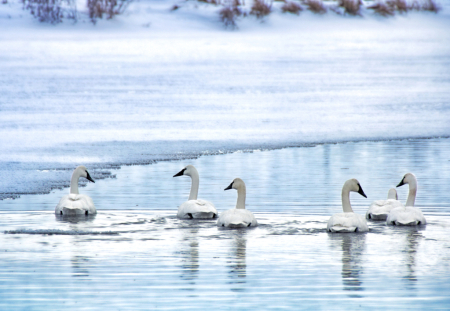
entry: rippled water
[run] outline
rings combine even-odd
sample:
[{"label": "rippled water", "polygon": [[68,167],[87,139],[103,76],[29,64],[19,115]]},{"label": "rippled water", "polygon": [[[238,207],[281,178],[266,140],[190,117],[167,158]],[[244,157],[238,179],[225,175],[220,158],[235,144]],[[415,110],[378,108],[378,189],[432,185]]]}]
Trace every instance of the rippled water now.
[{"label": "rippled water", "polygon": [[[0,201],[0,310],[36,310],[63,309],[67,310],[230,309],[447,309],[450,305],[450,241],[448,237],[450,226],[450,193],[447,186],[450,173],[450,139],[427,139],[383,142],[363,142],[204,157],[187,162],[164,162],[153,165],[124,167],[117,171],[117,179],[99,181],[79,190],[92,197],[98,209],[98,215],[85,219],[56,219],[53,211],[58,199],[69,190]],[[351,199],[355,211],[363,215],[372,200],[386,197],[389,187],[395,186],[407,171],[415,172],[420,184],[416,204],[422,207],[428,222],[426,226],[407,228],[385,226],[383,222],[369,222],[370,232],[366,234],[330,234],[325,231],[327,221],[330,215],[341,211],[340,192],[345,179],[356,177],[360,182],[369,199],[352,193]],[[198,168],[201,180],[199,197],[213,201],[220,212],[235,205],[236,191],[222,191],[234,177],[241,177],[247,184],[247,208],[253,211],[261,226],[245,230],[226,230],[217,228],[214,221],[189,221],[175,219],[176,207],[187,199],[190,185],[188,177],[171,178],[185,165],[190,163]],[[406,200],[407,188],[398,189],[401,201]]]}]

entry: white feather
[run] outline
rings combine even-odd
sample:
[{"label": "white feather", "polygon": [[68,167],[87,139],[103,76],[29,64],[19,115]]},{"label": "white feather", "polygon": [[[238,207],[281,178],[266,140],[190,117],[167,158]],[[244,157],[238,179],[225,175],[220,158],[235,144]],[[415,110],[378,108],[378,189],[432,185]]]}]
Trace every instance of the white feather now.
[{"label": "white feather", "polygon": [[327,228],[329,232],[337,232],[335,233],[344,232],[365,232],[369,231],[366,220],[365,220],[364,216],[357,214],[353,212],[348,212],[346,213],[342,213],[336,214],[331,217],[328,222]]},{"label": "white feather", "polygon": [[236,208],[231,209],[221,213],[217,222],[217,227],[238,228],[253,227],[259,225],[255,217],[251,211],[245,209],[246,190],[245,183],[239,178],[235,178],[231,184],[224,190],[235,189],[238,191],[238,196],[237,201]]},{"label": "white feather", "polygon": [[70,194],[63,196],[60,201],[57,205],[55,209],[55,214],[60,215],[67,216],[88,215],[92,214],[96,214],[96,209],[92,199],[89,196],[78,193],[78,181],[80,177],[83,177],[93,181],[89,175],[86,168],[83,166],[78,166],[74,171],[72,175],[71,181]]},{"label": "white feather", "polygon": [[426,220],[422,213],[420,209],[412,206],[407,206],[405,207],[399,207],[392,210],[388,216],[386,222],[389,225],[426,225]]},{"label": "white feather", "polygon": [[257,221],[252,212],[248,210],[244,209],[238,209],[234,208],[234,209],[227,210],[221,214],[216,225],[220,227],[239,228],[243,228],[253,226],[253,227],[258,225]]},{"label": "white feather", "polygon": [[378,200],[373,202],[366,213],[366,218],[374,220],[386,220],[388,215],[392,209],[398,207],[402,207],[403,205],[398,199],[397,192],[395,188],[391,188],[388,192],[388,200]]},{"label": "white feather", "polygon": [[402,180],[397,187],[407,184],[409,185],[409,192],[406,204],[406,206],[398,207],[392,209],[388,216],[386,220],[386,225],[403,225],[407,226],[416,225],[426,225],[426,220],[421,210],[414,206],[418,185],[415,175],[411,173],[406,173]]},{"label": "white feather", "polygon": [[210,202],[205,200],[197,199],[199,184],[199,176],[198,172],[194,166],[188,165],[179,172],[174,177],[185,175],[191,177],[191,188],[189,197],[188,201],[185,202],[178,207],[177,217],[183,219],[210,219],[215,218],[219,215],[214,205]]},{"label": "white feather", "polygon": [[208,219],[217,217],[218,213],[216,209],[212,203],[208,201],[199,199],[195,200],[189,200],[185,202],[179,207],[177,215],[178,218],[183,218],[187,219],[191,218],[198,219]]},{"label": "white feather", "polygon": [[332,216],[329,220],[327,224],[327,231],[330,232],[340,233],[347,232],[365,232],[369,231],[365,218],[361,215],[354,213],[351,207],[349,195],[350,191],[359,193],[364,196],[365,195],[359,183],[356,179],[350,179],[345,182],[342,191],[342,205],[344,213],[339,213]]}]

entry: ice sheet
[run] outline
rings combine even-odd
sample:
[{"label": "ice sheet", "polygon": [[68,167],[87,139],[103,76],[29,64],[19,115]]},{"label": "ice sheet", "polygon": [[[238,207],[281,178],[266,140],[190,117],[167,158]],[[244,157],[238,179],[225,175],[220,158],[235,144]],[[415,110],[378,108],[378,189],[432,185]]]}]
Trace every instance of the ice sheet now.
[{"label": "ice sheet", "polygon": [[[315,143],[414,137],[450,136],[450,20],[446,8],[439,14],[413,13],[389,19],[368,16],[357,18],[329,15],[317,16],[307,13],[294,17],[275,12],[262,23],[251,18],[242,21],[236,31],[225,30],[218,20],[216,10],[206,6],[190,7],[174,12],[167,10],[168,1],[136,2],[125,15],[110,21],[102,21],[95,26],[83,22],[53,26],[41,24],[10,3],[1,7],[11,13],[11,19],[1,14],[0,54],[0,199],[23,193],[43,193],[69,184],[61,170],[71,170],[79,163],[100,171],[96,178],[111,177],[111,168],[124,164],[139,164],[243,149],[274,148]],[[45,176],[37,171],[48,170]],[[150,27],[142,26],[150,21]]]}]

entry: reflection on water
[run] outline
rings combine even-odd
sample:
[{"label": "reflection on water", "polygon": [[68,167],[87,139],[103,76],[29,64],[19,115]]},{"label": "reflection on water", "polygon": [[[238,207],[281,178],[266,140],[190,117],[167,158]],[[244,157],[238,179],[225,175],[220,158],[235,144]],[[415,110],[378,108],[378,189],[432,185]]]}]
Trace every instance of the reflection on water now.
[{"label": "reflection on water", "polygon": [[[61,218],[54,215],[54,208],[61,196],[61,191],[45,196],[24,196],[18,200],[0,201],[0,310],[47,310],[53,307],[55,288],[66,310],[88,309],[93,310],[115,309],[134,310],[165,309],[213,309],[225,306],[236,310],[259,309],[330,309],[344,305],[349,309],[441,309],[450,306],[450,254],[450,193],[448,189],[450,139],[353,143],[205,157],[189,161],[201,171],[202,181],[199,196],[213,202],[220,212],[235,206],[235,197],[224,195],[223,188],[238,175],[247,183],[247,208],[254,213],[260,225],[252,230],[218,230],[215,221],[189,221],[176,219],[177,206],[188,196],[189,187],[181,187],[172,180],[173,172],[179,169],[180,163],[168,162],[147,166],[125,167],[118,171],[117,180],[108,180],[89,185],[82,190],[92,197],[98,209],[98,215],[78,218]],[[417,204],[423,208],[428,224],[424,228],[387,226],[382,222],[369,222],[370,231],[366,234],[326,234],[326,224],[330,216],[341,209],[341,191],[344,180],[357,177],[369,198],[351,196],[355,213],[364,214],[372,200],[384,198],[387,190],[398,183],[400,178],[408,171],[414,172],[419,180]],[[400,201],[406,200],[407,188],[399,190]]]},{"label": "reflection on water", "polygon": [[405,237],[405,247],[403,251],[405,255],[406,271],[406,275],[402,278],[407,282],[406,287],[407,285],[409,289],[413,290],[417,281],[416,266],[416,258],[417,252],[420,242],[423,237],[421,232],[420,232],[415,228],[411,228],[410,232],[405,232],[406,236]]},{"label": "reflection on water", "polygon": [[90,215],[68,216],[54,214],[57,221],[64,223],[74,224],[78,224],[86,222],[92,222],[95,220],[96,214]]},{"label": "reflection on water", "polygon": [[[227,262],[229,270],[230,284],[244,284],[246,275],[246,242],[247,244],[246,235],[246,230],[235,230],[238,231],[234,234],[230,248],[230,256]],[[234,290],[240,290],[239,288]]]},{"label": "reflection on water", "polygon": [[[334,246],[340,244],[342,251],[342,281],[344,290],[349,291],[355,291],[355,292],[364,290],[361,279],[363,274],[363,268],[362,259],[365,249],[366,234],[329,234],[330,240]],[[364,297],[353,292],[349,297],[359,298]]]},{"label": "reflection on water", "polygon": [[180,242],[180,250],[179,252],[182,258],[182,273],[181,277],[186,280],[193,280],[198,277],[199,269],[199,244],[197,236],[199,230],[197,227],[192,229],[183,229],[183,234],[182,239]]},{"label": "reflection on water", "polygon": [[[182,309],[211,309],[226,305],[236,310],[285,308],[296,309],[301,304],[304,309],[333,309],[338,305],[345,305],[347,309],[396,308],[420,309],[447,306],[450,302],[450,297],[441,294],[450,290],[450,243],[448,236],[450,217],[430,217],[426,230],[419,228],[393,228],[379,222],[369,223],[371,231],[365,234],[330,234],[325,231],[328,216],[306,216],[287,214],[256,214],[260,225],[252,230],[219,230],[214,221],[179,221],[172,210],[154,212],[143,211],[103,212],[97,215],[94,221],[62,221],[55,219],[53,212],[31,213],[0,213],[0,227],[15,234],[0,234],[0,310],[25,309],[49,310],[53,307],[55,287],[67,310],[79,310],[81,306],[93,310],[115,309],[144,310],[161,308]],[[19,228],[41,229],[40,235]]]}]

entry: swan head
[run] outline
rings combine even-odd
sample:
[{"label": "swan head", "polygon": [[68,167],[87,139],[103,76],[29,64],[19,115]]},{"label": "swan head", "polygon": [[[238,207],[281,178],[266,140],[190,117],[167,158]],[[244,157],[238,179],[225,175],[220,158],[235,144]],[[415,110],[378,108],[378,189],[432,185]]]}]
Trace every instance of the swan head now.
[{"label": "swan head", "polygon": [[399,184],[395,187],[399,187],[405,185],[405,184],[414,183],[416,182],[416,178],[414,174],[410,173],[406,173],[403,178]]},{"label": "swan head", "polygon": [[391,188],[390,190],[389,188],[388,195],[388,199],[391,199],[398,200],[398,196],[397,192],[395,188]]},{"label": "swan head", "polygon": [[363,197],[367,198],[367,197],[362,188],[358,180],[356,179],[350,179],[346,181],[344,185],[344,189],[346,188],[350,191],[356,192],[363,196]]},{"label": "swan head", "polygon": [[245,184],[243,180],[239,178],[235,178],[230,184],[227,188],[223,189],[226,190],[234,189],[238,190],[240,188],[245,187]]},{"label": "swan head", "polygon": [[95,183],[95,181],[93,180],[85,166],[79,166],[74,170],[80,175],[78,176],[83,177],[92,182]]},{"label": "swan head", "polygon": [[198,174],[197,170],[196,169],[193,165],[188,165],[185,167],[179,172],[172,177],[176,177],[184,175],[191,176],[196,173]]}]

